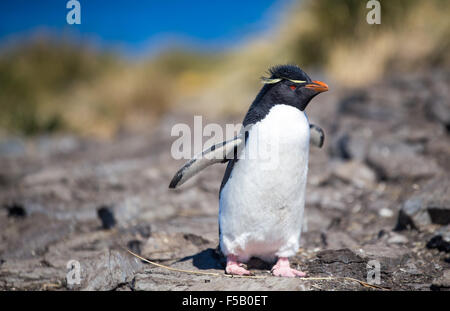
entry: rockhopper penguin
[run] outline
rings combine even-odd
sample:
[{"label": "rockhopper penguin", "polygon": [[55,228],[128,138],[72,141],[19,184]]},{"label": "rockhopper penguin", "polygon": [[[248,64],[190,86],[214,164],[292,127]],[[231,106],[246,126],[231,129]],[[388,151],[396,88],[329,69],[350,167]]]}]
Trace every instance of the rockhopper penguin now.
[{"label": "rockhopper penguin", "polygon": [[240,263],[246,262],[252,257],[257,257],[268,262],[276,262],[272,269],[274,276],[303,277],[305,273],[291,268],[288,259],[298,251],[302,226],[305,201],[305,193],[310,143],[321,148],[323,144],[324,134],[320,128],[309,123],[304,111],[311,99],[320,93],[328,90],[328,86],[322,82],[313,80],[299,67],[292,65],[283,65],[270,68],[270,78],[263,78],[263,87],[251,105],[244,119],[241,134],[231,140],[212,146],[193,158],[180,169],[170,183],[170,188],[175,188],[204,168],[215,163],[228,163],[219,193],[219,223],[220,249],[227,258],[226,273],[238,275],[250,275],[250,271],[246,270]]}]

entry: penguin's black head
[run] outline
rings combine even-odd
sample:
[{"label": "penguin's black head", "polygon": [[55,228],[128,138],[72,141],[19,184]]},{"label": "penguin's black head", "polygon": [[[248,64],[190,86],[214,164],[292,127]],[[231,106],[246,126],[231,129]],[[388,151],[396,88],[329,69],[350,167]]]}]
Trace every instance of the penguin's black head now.
[{"label": "penguin's black head", "polygon": [[273,105],[278,104],[284,104],[296,107],[303,111],[311,100],[313,98],[320,93],[328,90],[328,86],[324,83],[319,81],[313,81],[300,67],[293,65],[282,65],[269,68],[270,78],[263,77],[262,80],[265,85],[260,93],[259,99],[265,101],[271,101]]}]

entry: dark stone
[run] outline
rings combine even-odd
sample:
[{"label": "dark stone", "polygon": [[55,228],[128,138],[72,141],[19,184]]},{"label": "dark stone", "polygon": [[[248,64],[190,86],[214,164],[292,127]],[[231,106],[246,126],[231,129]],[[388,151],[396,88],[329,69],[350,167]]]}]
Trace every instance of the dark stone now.
[{"label": "dark stone", "polygon": [[209,241],[200,236],[194,234],[188,233],[183,235],[184,239],[185,239],[189,241],[195,245],[197,246],[201,246],[209,243]]},{"label": "dark stone", "polygon": [[25,208],[21,205],[16,203],[11,204],[13,205],[8,205],[4,207],[8,210],[8,217],[21,218],[22,218],[26,217],[27,213]]},{"label": "dark stone", "polygon": [[138,234],[142,236],[142,237],[146,239],[150,237],[151,235],[151,226],[148,224],[144,224],[142,225],[138,225],[134,227],[129,231],[134,234]]},{"label": "dark stone", "polygon": [[328,224],[327,230],[333,229],[335,228],[339,228],[341,224],[342,220],[341,218],[337,217],[336,217],[331,220],[329,226]]},{"label": "dark stone", "polygon": [[348,249],[342,249],[338,250],[325,250],[318,253],[317,256],[321,262],[329,264],[329,263],[340,262],[345,264],[354,263],[360,263],[364,262],[364,259],[357,255],[355,253]]},{"label": "dark stone", "polygon": [[426,247],[430,249],[437,249],[440,251],[446,252],[446,253],[450,252],[450,242],[444,240],[442,236],[440,235],[436,235],[438,236],[434,236],[427,244]]},{"label": "dark stone", "polygon": [[439,277],[433,280],[432,285],[431,283],[430,289],[434,291],[449,291],[450,289],[450,270],[444,270],[443,274]]},{"label": "dark stone", "polygon": [[371,105],[371,99],[367,91],[355,91],[353,94],[345,98],[340,102],[339,111],[342,115],[349,115],[370,120],[385,121],[394,119],[396,115],[391,107],[384,106],[379,104],[375,105]]},{"label": "dark stone", "polygon": [[23,156],[26,152],[26,146],[25,141],[19,138],[12,137],[7,139],[0,142],[0,156],[5,157],[18,157]]},{"label": "dark stone", "polygon": [[127,245],[128,249],[134,253],[138,254],[139,256],[141,253],[141,248],[142,242],[138,240],[132,240],[127,243]]},{"label": "dark stone", "polygon": [[327,240],[327,236],[326,233],[322,232],[321,232],[320,236],[322,244],[326,247],[328,244]]},{"label": "dark stone", "polygon": [[399,213],[396,226],[394,227],[393,231],[401,231],[409,229],[413,229],[417,230],[417,228],[414,223],[414,222],[410,216],[403,210],[400,210]]},{"label": "dark stone", "polygon": [[382,229],[382,230],[379,231],[377,236],[378,238],[379,239],[386,235],[386,231]]},{"label": "dark stone", "polygon": [[113,213],[110,208],[106,206],[102,206],[97,210],[97,214],[100,219],[102,222],[102,228],[105,229],[109,229],[113,228],[116,224],[116,221]]},{"label": "dark stone", "polygon": [[450,224],[450,197],[448,193],[450,185],[450,178],[447,176],[441,176],[433,179],[426,183],[420,191],[407,199],[403,204],[398,216],[397,225],[394,230],[397,231],[404,230],[409,228],[414,229],[421,229],[433,223],[435,224],[444,225]]},{"label": "dark stone", "polygon": [[89,260],[84,261],[82,265],[81,278],[81,285],[80,290],[94,291],[95,290],[113,290],[122,284],[131,282],[136,273],[142,268],[142,264],[139,259],[124,251],[120,250],[109,249],[102,252]]},{"label": "dark stone", "polygon": [[341,100],[339,107],[339,112],[343,114],[351,114],[362,115],[363,113],[364,107],[368,100],[368,96],[367,92],[363,91],[357,91],[359,92],[355,92]]},{"label": "dark stone", "polygon": [[430,216],[431,220],[434,224],[445,225],[450,224],[450,209],[446,208],[434,207],[429,207],[428,209],[428,213]]},{"label": "dark stone", "polygon": [[426,106],[425,105],[427,114],[431,119],[436,121],[442,124],[448,130],[450,127],[450,105],[447,99],[441,96],[437,96],[432,99],[430,99]]},{"label": "dark stone", "polygon": [[[322,251],[317,254],[317,259],[306,263],[308,274],[316,276],[324,275],[341,276],[351,277],[359,279],[365,278],[367,274],[367,269],[365,260],[348,249],[340,249],[338,250],[326,250]],[[301,262],[295,262],[294,259],[292,263],[305,264]]]},{"label": "dark stone", "polygon": [[379,180],[405,180],[407,179],[418,180],[431,177],[439,173],[440,169],[433,158],[427,157],[420,152],[415,145],[408,144],[396,141],[391,137],[386,137],[381,139],[378,139],[371,144],[368,151],[366,162],[371,168],[377,172]]},{"label": "dark stone", "polygon": [[8,176],[4,175],[5,174],[0,173],[0,186],[6,186],[10,184],[10,178],[9,180]]},{"label": "dark stone", "polygon": [[350,137],[348,134],[344,134],[335,140],[334,144],[332,145],[331,154],[332,156],[342,158],[340,159],[349,160],[352,158],[349,145],[350,141]]}]

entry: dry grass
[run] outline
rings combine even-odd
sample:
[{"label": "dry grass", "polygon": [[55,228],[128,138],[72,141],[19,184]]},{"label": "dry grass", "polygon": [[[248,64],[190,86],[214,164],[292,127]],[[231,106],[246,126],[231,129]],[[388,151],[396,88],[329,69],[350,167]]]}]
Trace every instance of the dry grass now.
[{"label": "dry grass", "polygon": [[212,71],[197,75],[197,79],[204,82],[204,87],[196,90],[183,98],[193,112],[202,112],[217,118],[226,114],[243,114],[261,86],[258,79],[270,66],[282,63],[297,63],[309,71],[319,71],[341,87],[357,87],[369,84],[394,72],[411,72],[423,70],[438,66],[450,67],[450,21],[447,17],[450,13],[450,3],[441,0],[427,1],[403,0],[382,2],[382,25],[369,25],[366,21],[366,15],[368,11],[365,7],[366,2],[358,0],[345,0],[339,1],[329,0],[311,1],[296,4],[281,17],[282,22],[265,35],[251,40],[241,47],[232,51],[217,64]]}]

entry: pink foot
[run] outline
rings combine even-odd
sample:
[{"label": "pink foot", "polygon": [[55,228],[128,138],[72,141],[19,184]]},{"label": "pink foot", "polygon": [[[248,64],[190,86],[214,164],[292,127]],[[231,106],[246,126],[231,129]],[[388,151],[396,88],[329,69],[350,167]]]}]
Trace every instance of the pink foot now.
[{"label": "pink foot", "polygon": [[225,270],[227,274],[236,275],[251,275],[251,272],[242,267],[240,263],[237,262],[237,257],[234,255],[229,255],[227,257],[227,261],[226,268]]},{"label": "pink foot", "polygon": [[289,277],[305,277],[306,273],[294,269],[290,267],[289,261],[288,258],[284,257],[280,257],[275,265],[273,266],[272,270],[271,270],[274,276]]}]

